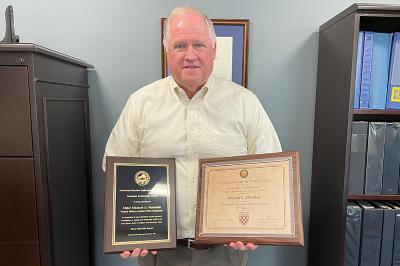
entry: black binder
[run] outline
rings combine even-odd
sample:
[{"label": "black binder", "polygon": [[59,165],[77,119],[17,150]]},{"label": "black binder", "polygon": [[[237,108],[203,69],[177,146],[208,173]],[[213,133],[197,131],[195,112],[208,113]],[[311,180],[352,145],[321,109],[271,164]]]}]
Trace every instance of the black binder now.
[{"label": "black binder", "polygon": [[358,266],[359,258],[360,237],[361,229],[362,214],[362,210],[360,206],[353,202],[349,202],[347,206],[346,227],[345,241],[344,256],[344,266]]},{"label": "black binder", "polygon": [[393,202],[392,200],[391,204],[395,206],[398,211],[396,214],[395,223],[394,235],[393,252],[393,256],[392,265],[395,266],[400,266],[400,203],[396,201],[397,202]]},{"label": "black binder", "polygon": [[385,132],[384,156],[383,165],[383,177],[382,194],[398,194],[399,190],[399,180],[400,158],[400,123],[386,123]]},{"label": "black binder", "polygon": [[361,236],[360,264],[362,266],[379,265],[380,253],[381,242],[382,232],[383,210],[375,207],[366,201],[358,201],[363,210],[363,216]]},{"label": "black binder", "polygon": [[382,190],[383,161],[384,152],[385,132],[385,122],[370,122],[369,125],[368,139],[367,156],[366,170],[365,187],[365,194],[381,194]]},{"label": "black binder", "polygon": [[394,241],[393,250],[393,260],[392,265],[395,266],[400,266],[400,214],[396,214],[395,227]]},{"label": "black binder", "polygon": [[351,194],[363,194],[364,190],[365,168],[366,156],[367,144],[368,126],[368,122],[353,122],[352,125],[351,151],[350,158],[349,181],[349,185],[348,192]]},{"label": "black binder", "polygon": [[383,210],[383,217],[382,234],[381,247],[380,262],[379,266],[392,266],[393,247],[394,237],[395,222],[396,214],[399,213],[399,209],[397,209],[393,206],[387,203],[377,201],[373,203]]}]

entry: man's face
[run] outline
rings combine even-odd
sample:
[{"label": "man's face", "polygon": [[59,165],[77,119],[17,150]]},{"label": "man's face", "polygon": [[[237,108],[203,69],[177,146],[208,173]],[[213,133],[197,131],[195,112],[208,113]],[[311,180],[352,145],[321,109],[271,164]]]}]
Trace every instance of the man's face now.
[{"label": "man's face", "polygon": [[216,55],[216,50],[209,33],[203,17],[195,13],[184,13],[186,14],[176,15],[170,19],[169,37],[167,51],[168,64],[169,70],[174,79],[183,89],[195,92],[205,84],[211,74],[213,67],[213,61]]}]

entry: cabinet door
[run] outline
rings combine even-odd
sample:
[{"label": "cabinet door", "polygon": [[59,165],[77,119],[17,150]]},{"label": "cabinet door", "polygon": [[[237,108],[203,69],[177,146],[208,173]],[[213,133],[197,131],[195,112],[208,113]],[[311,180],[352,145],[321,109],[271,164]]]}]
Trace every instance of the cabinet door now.
[{"label": "cabinet door", "polygon": [[[50,223],[53,264],[59,266],[84,266],[91,265],[90,256],[91,249],[90,244],[90,208],[88,151],[91,147],[87,145],[88,134],[87,129],[87,118],[86,98],[81,88],[71,88],[62,85],[46,84],[36,84],[38,105],[43,107],[45,136],[46,151],[42,154],[46,154],[47,169],[45,173],[47,177]],[[81,98],[73,97],[72,92],[79,92],[81,89]]]},{"label": "cabinet door", "polygon": [[0,243],[0,265],[3,266],[40,266],[39,251],[38,244],[19,243],[13,244],[6,244]]},{"label": "cabinet door", "polygon": [[0,150],[0,156],[33,156],[32,145],[30,111],[29,95],[28,76],[27,67],[21,66],[0,66]]},{"label": "cabinet door", "polygon": [[33,243],[38,242],[37,223],[35,187],[33,158],[0,158],[0,231],[0,243],[25,242]]}]

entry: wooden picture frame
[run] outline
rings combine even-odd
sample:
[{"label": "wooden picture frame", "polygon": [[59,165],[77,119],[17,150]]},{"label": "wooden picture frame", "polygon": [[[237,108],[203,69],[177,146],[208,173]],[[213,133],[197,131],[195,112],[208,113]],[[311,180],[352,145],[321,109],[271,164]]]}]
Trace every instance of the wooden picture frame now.
[{"label": "wooden picture frame", "polygon": [[104,236],[103,253],[114,253],[126,250],[132,250],[138,247],[144,249],[167,249],[176,248],[175,172],[175,159],[170,159],[106,156],[106,163],[105,193],[104,232]]},{"label": "wooden picture frame", "polygon": [[304,236],[302,218],[299,151],[219,158],[211,159],[204,159],[199,161],[199,175],[195,238],[195,243],[224,244],[239,240],[245,243],[250,242],[263,245],[291,245],[304,246]]}]

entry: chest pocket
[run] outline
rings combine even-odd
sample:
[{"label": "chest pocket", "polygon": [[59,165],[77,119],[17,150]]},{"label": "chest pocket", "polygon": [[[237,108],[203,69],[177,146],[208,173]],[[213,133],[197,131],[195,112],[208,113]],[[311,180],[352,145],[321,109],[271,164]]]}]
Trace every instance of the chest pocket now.
[{"label": "chest pocket", "polygon": [[199,158],[227,157],[233,156],[246,155],[247,153],[247,144],[244,137],[239,134],[227,134],[220,132],[204,132],[199,141]]}]

